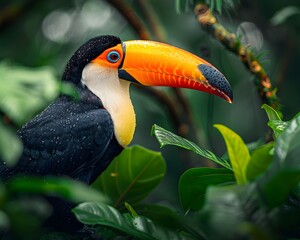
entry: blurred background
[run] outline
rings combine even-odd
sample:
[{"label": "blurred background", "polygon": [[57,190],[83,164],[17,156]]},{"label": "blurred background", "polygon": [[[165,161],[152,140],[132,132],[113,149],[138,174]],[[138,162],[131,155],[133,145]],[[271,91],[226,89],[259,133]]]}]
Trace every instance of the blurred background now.
[{"label": "blurred background", "polygon": [[[225,145],[219,133],[213,128],[213,124],[218,123],[228,126],[240,135],[247,144],[265,138],[268,129],[266,115],[261,108],[262,102],[258,96],[255,84],[256,79],[245,67],[237,57],[204,31],[197,21],[192,10],[177,14],[174,0],[153,0],[149,1],[137,0],[116,1],[88,0],[49,1],[41,0],[23,0],[5,1],[1,0],[0,8],[0,111],[17,115],[18,109],[22,109],[22,115],[18,116],[14,128],[19,127],[57,97],[57,87],[65,66],[74,51],[91,37],[108,34],[117,35],[123,40],[139,39],[140,37],[132,26],[118,10],[118,3],[122,2],[139,17],[140,22],[150,33],[150,38],[168,43],[189,51],[207,60],[219,69],[231,83],[234,95],[234,103],[230,104],[219,98],[203,93],[187,90],[180,92],[181,100],[172,89],[158,88],[159,92],[169,97],[175,107],[172,112],[166,104],[153,94],[136,87],[131,87],[131,95],[137,118],[137,128],[132,144],[138,144],[153,150],[162,151],[168,165],[167,176],[152,198],[176,200],[177,188],[178,177],[188,167],[208,164],[204,160],[194,155],[173,147],[160,148],[154,136],[150,136],[151,126],[156,124],[176,133],[184,133],[185,137],[195,142],[200,146],[211,150],[221,156],[225,150]],[[250,47],[256,55],[259,55],[273,85],[277,87],[284,119],[287,120],[300,111],[299,101],[300,49],[300,2],[296,0],[250,0],[224,1],[224,8],[221,15],[216,15],[219,21],[228,29],[239,36],[242,42]],[[11,89],[6,87],[22,78],[31,79],[47,88],[41,95],[35,95],[41,89],[35,85],[27,86],[27,92],[16,92],[36,99],[28,102],[9,98]],[[191,116],[184,116],[185,112],[178,105],[182,100]],[[180,130],[174,118],[174,111],[183,123]]]}]

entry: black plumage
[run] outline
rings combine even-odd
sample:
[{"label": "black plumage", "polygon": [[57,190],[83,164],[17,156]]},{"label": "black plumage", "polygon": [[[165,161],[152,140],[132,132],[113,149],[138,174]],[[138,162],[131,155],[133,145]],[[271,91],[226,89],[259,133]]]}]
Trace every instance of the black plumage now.
[{"label": "black plumage", "polygon": [[66,176],[82,181],[88,184],[92,183],[108,165],[115,156],[121,152],[123,148],[119,145],[114,135],[113,124],[109,114],[103,107],[100,100],[87,89],[80,89],[81,100],[77,102],[66,96],[62,96],[52,104],[39,115],[24,125],[17,133],[23,141],[24,149],[22,157],[14,167],[10,168],[3,164],[0,170],[2,179],[7,179],[18,174],[22,174],[34,176],[43,176],[47,175]]},{"label": "black plumage", "polygon": [[33,176],[43,176],[47,175],[66,176],[91,184],[108,165],[114,157],[118,155],[123,149],[117,141],[114,135],[113,123],[109,114],[103,107],[101,100],[85,87],[81,83],[82,72],[85,66],[107,49],[122,42],[119,38],[112,36],[101,36],[92,39],[83,45],[76,51],[67,64],[62,79],[75,84],[80,96],[79,101],[75,101],[67,96],[61,96],[40,114],[23,126],[18,132],[24,146],[23,154],[15,166],[11,168],[0,162],[0,175],[2,179],[6,180],[13,176],[20,174]]},{"label": "black plumage", "polygon": [[[114,127],[110,115],[103,106],[100,99],[85,87],[81,84],[82,71],[87,64],[107,49],[121,43],[119,38],[112,36],[101,36],[90,40],[76,51],[67,64],[62,80],[70,82],[75,85],[80,97],[78,101],[75,101],[71,98],[67,96],[60,96],[55,102],[48,106],[45,110],[23,126],[17,133],[20,137],[23,143],[24,148],[22,156],[14,167],[9,167],[1,161],[0,166],[0,177],[5,181],[16,175],[39,176],[53,175],[58,176],[67,176],[80,181],[90,184],[105,170],[108,165],[123,149],[117,141],[114,135]],[[57,199],[53,199],[54,208],[59,208],[60,218],[65,216],[71,225],[73,220],[70,211],[72,205]]]}]

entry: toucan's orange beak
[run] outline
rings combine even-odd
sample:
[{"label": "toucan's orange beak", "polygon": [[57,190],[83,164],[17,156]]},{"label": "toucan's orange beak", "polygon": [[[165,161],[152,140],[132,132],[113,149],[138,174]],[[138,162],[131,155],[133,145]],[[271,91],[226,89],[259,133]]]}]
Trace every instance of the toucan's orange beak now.
[{"label": "toucan's orange beak", "polygon": [[123,61],[119,68],[119,77],[122,79],[140,83],[147,86],[164,86],[186,88],[198,90],[210,93],[218,96],[231,103],[234,97],[229,83],[222,73],[209,63],[202,59],[186,51],[169,45],[150,41],[136,40],[138,41],[129,41],[123,42],[123,48],[124,56]]}]

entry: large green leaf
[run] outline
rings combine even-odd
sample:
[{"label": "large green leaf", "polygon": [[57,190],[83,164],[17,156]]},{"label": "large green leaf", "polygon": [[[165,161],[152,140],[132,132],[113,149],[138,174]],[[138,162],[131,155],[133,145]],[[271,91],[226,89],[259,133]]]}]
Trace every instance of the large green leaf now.
[{"label": "large green leaf", "polygon": [[151,133],[155,135],[160,144],[161,148],[167,145],[171,145],[176,146],[192,151],[197,154],[208,159],[213,161],[218,164],[226,168],[231,170],[231,167],[229,163],[225,160],[215,155],[215,154],[208,150],[198,147],[196,144],[173,133],[168,131],[157,125],[153,125]]},{"label": "large green leaf", "polygon": [[18,136],[14,133],[14,131],[7,126],[5,126],[3,122],[0,119],[0,161],[2,160],[6,165],[11,166],[15,164],[21,155],[23,148],[21,141]]},{"label": "large green leaf", "polygon": [[94,190],[88,186],[82,183],[68,178],[64,178],[52,177],[47,177],[42,178],[32,177],[25,177],[13,179],[8,183],[8,190],[12,193],[22,193],[20,192],[31,193],[44,194],[50,196],[59,196],[76,203],[79,203],[87,201],[96,201],[107,202],[108,200],[103,194],[99,192]]},{"label": "large green leaf", "polygon": [[59,83],[55,78],[53,69],[47,67],[39,68],[28,68],[19,66],[9,65],[5,63],[0,63],[0,74],[1,78],[0,85],[0,110],[9,116],[16,124],[21,125],[35,114],[39,110],[46,106],[50,102],[58,96],[59,90]]},{"label": "large green leaf", "polygon": [[98,224],[111,227],[119,230],[133,237],[140,239],[150,240],[173,239],[192,239],[190,236],[165,228],[155,224],[154,222],[147,218],[142,216],[133,216],[129,214],[122,214],[116,209],[108,205],[102,203],[90,202],[86,202],[88,203],[83,203],[74,208],[73,211],[78,220],[83,223],[89,225],[93,225]]},{"label": "large green leaf", "polygon": [[205,199],[206,192],[209,186],[218,185],[222,185],[231,184],[235,183],[235,178],[233,174],[230,170],[223,168],[192,168],[183,173],[180,178],[179,183],[179,196],[182,207],[186,210],[191,209],[196,210],[200,210],[203,206]]},{"label": "large green leaf", "polygon": [[274,143],[272,142],[267,144],[266,144],[254,150],[252,154],[248,165],[246,171],[247,179],[250,180],[254,180],[259,176],[265,172],[273,160],[274,154],[273,155]]},{"label": "large green leaf", "polygon": [[145,198],[160,182],[165,175],[166,165],[161,153],[152,151],[139,146],[127,147],[117,158],[116,157],[110,165],[93,184],[94,188],[99,190],[108,196],[111,202],[115,207],[123,207],[125,202],[128,202],[133,205]]},{"label": "large green leaf", "polygon": [[264,195],[271,208],[279,205],[285,201],[293,188],[299,183],[300,175],[300,163],[299,159],[300,153],[300,115],[297,115],[289,124],[285,130],[278,138],[276,142],[274,154],[274,158],[273,162],[271,166],[263,177],[259,179],[260,186],[263,186]]},{"label": "large green leaf", "polygon": [[246,173],[247,166],[250,159],[250,156],[249,151],[246,145],[239,135],[238,135],[234,132],[225,126],[218,124],[213,125],[220,131],[224,139],[226,144],[229,157],[233,170],[236,180],[238,184],[243,184],[247,182]]}]

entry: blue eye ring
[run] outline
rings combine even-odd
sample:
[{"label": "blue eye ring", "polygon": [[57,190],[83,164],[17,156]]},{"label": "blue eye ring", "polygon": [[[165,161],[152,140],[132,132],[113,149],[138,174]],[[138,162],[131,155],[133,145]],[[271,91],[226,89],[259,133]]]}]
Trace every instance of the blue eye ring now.
[{"label": "blue eye ring", "polygon": [[118,61],[120,58],[120,53],[116,51],[112,51],[110,52],[109,52],[107,56],[107,60],[112,63],[114,63],[118,62]]}]

